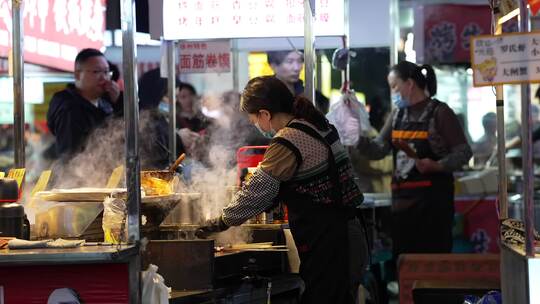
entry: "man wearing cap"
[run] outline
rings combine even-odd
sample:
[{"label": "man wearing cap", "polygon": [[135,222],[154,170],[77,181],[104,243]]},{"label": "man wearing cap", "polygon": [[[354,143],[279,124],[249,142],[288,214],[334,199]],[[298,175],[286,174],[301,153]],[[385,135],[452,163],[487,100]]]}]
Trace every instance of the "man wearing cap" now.
[{"label": "man wearing cap", "polygon": [[110,66],[103,53],[95,49],[84,49],[76,56],[74,68],[75,84],[70,84],[63,90],[53,95],[47,114],[47,126],[56,139],[56,152],[60,158],[70,157],[84,149],[85,143],[90,133],[104,122],[106,118],[114,113],[121,114],[122,108],[122,97],[118,85],[111,78]]}]

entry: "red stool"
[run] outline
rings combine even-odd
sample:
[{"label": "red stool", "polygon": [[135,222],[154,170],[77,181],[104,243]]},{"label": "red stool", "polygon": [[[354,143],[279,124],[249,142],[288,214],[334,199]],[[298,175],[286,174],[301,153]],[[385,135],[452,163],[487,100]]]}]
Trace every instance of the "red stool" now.
[{"label": "red stool", "polygon": [[240,187],[242,181],[242,177],[245,176],[245,172],[243,175],[243,170],[251,167],[255,167],[262,161],[264,157],[264,153],[265,153],[268,146],[246,146],[240,147],[237,151],[237,159],[238,177],[237,182]]}]

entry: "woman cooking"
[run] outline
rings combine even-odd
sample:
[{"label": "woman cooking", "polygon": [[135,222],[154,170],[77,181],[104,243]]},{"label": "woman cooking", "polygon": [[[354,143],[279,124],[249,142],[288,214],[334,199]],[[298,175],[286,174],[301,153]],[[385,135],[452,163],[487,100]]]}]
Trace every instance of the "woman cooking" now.
[{"label": "woman cooking", "polygon": [[289,213],[289,223],[300,257],[300,275],[305,283],[305,290],[302,296],[302,303],[353,303],[360,280],[367,263],[367,247],[362,226],[356,216],[356,208],[361,204],[363,197],[353,180],[350,162],[335,130],[318,110],[304,97],[294,97],[285,84],[273,76],[253,78],[247,85],[242,96],[241,109],[265,137],[273,138],[262,162],[242,189],[236,195],[231,204],[224,208],[220,217],[211,221],[196,233],[200,237],[225,230],[230,226],[235,226],[272,207],[275,201],[286,202]]},{"label": "woman cooking", "polygon": [[375,139],[361,138],[357,147],[359,151],[372,159],[380,159],[392,150],[394,157],[394,172],[392,180],[392,200],[393,248],[395,260],[402,253],[443,253],[450,252],[452,248],[452,226],[454,211],[454,181],[452,173],[466,164],[472,155],[471,149],[467,142],[463,131],[454,112],[444,103],[432,98],[436,93],[437,88],[435,73],[430,65],[418,66],[412,62],[403,61],[391,68],[388,78],[392,99],[396,108],[386,122],[379,136]]}]

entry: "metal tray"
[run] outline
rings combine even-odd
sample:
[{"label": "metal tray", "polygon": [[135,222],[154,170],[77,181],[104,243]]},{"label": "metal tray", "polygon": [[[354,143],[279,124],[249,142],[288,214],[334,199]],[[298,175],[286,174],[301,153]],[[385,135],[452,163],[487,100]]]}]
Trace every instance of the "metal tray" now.
[{"label": "metal tray", "polygon": [[[127,193],[125,188],[113,188],[109,189],[105,188],[76,188],[72,189],[54,189],[50,191],[41,191],[36,193],[36,196],[43,201],[66,202],[102,202],[106,197],[126,198]],[[178,193],[171,194],[165,195],[145,196],[141,198],[141,203],[163,203],[169,201],[178,201],[182,195]]]},{"label": "metal tray", "polygon": [[90,202],[99,202],[103,201],[107,197],[111,196],[120,197],[125,197],[127,192],[125,188],[75,188],[71,189],[54,189],[50,191],[41,191],[36,193],[36,196],[40,199],[45,201],[68,202],[75,202],[79,201]]}]

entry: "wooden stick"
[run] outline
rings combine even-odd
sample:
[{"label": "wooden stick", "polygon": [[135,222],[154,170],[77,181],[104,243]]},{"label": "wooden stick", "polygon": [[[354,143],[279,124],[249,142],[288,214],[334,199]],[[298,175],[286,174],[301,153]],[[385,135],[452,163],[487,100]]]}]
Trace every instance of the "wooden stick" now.
[{"label": "wooden stick", "polygon": [[182,153],[171,166],[169,169],[170,172],[174,172],[175,170],[181,163],[185,158],[185,153]]}]

